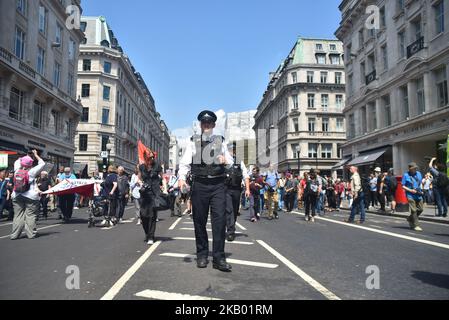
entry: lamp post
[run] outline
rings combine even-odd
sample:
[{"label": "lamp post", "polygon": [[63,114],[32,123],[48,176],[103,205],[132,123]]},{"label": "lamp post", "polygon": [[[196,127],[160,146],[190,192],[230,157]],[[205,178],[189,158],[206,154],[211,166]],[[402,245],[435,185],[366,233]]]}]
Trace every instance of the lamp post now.
[{"label": "lamp post", "polygon": [[110,140],[109,138],[107,145],[106,143],[106,147],[108,154],[108,168],[110,164],[110,155],[112,148],[113,150],[113,145],[110,141]]},{"label": "lamp post", "polygon": [[317,153],[316,156],[316,170],[318,170],[318,158],[319,154],[320,142],[322,141],[318,140],[316,152]]},{"label": "lamp post", "polygon": [[296,145],[296,150],[298,158],[298,176],[302,175],[301,174],[300,169],[301,153],[301,148],[299,144],[297,147]]}]

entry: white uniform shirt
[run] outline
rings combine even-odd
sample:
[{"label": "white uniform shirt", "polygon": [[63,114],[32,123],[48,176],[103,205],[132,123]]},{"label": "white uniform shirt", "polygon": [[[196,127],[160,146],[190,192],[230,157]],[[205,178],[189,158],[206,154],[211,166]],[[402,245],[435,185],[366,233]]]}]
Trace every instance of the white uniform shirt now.
[{"label": "white uniform shirt", "polygon": [[136,183],[138,182],[138,175],[134,174],[133,173],[131,180],[130,186],[132,191],[132,195],[134,199],[140,199],[140,191],[141,187],[140,184]]},{"label": "white uniform shirt", "polygon": [[[181,160],[180,160],[178,176],[179,176],[179,180],[185,181],[188,173],[191,169],[192,161],[196,154],[195,141],[190,141],[187,146],[186,150]],[[227,149],[227,145],[223,141],[221,148],[221,154],[224,155],[227,164],[226,167],[228,170],[234,163],[233,158]],[[213,136],[208,137],[205,135],[203,135],[203,141],[213,141],[217,136],[211,135]]]}]

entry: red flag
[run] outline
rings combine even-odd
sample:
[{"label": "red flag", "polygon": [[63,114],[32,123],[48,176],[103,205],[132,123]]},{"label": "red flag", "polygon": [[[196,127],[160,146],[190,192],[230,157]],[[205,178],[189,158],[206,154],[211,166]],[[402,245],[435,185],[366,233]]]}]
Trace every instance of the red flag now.
[{"label": "red flag", "polygon": [[138,144],[138,150],[139,164],[143,164],[145,163],[145,159],[151,157],[149,156],[154,155],[155,160],[157,157],[157,152],[153,151],[150,148],[146,147],[139,139]]}]

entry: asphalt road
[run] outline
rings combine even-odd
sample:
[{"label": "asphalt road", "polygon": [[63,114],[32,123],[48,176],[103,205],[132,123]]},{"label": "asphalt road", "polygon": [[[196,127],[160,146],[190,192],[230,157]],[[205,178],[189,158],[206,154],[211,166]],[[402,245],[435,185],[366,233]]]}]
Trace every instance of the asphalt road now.
[{"label": "asphalt road", "polygon": [[[247,211],[242,211],[236,242],[226,244],[226,251],[233,268],[232,273],[223,273],[212,268],[212,264],[206,269],[197,269],[194,257],[195,249],[193,223],[191,217],[170,218],[168,212],[161,213],[156,233],[159,241],[151,247],[145,243],[142,228],[131,221],[135,209],[128,206],[125,217],[130,221],[112,228],[87,228],[86,209],[76,210],[71,224],[61,225],[54,215],[47,221],[39,221],[40,237],[34,240],[22,239],[15,241],[8,240],[11,224],[0,222],[0,250],[2,257],[0,265],[0,299],[73,299],[77,300],[120,299],[212,299],[265,301],[274,299],[287,300],[300,300],[429,299],[449,300],[449,225],[422,222],[424,232],[418,233],[410,230],[405,219],[370,215],[365,226],[349,225],[342,222],[347,214],[343,212],[320,218],[313,224],[305,221],[301,213],[281,213],[280,220],[270,221],[264,218],[257,224],[250,223]],[[76,284],[74,270],[79,270],[79,289],[68,289],[66,284]],[[367,284],[379,284],[373,289],[367,288]],[[373,270],[380,272],[373,281]]]}]

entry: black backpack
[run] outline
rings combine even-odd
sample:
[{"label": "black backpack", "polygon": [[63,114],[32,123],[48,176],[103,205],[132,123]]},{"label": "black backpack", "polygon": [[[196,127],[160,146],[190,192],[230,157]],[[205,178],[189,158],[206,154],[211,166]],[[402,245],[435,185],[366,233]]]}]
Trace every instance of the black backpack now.
[{"label": "black backpack", "polygon": [[441,172],[440,172],[437,178],[436,184],[437,188],[444,190],[445,189],[448,187],[449,187],[449,179],[445,173]]}]

